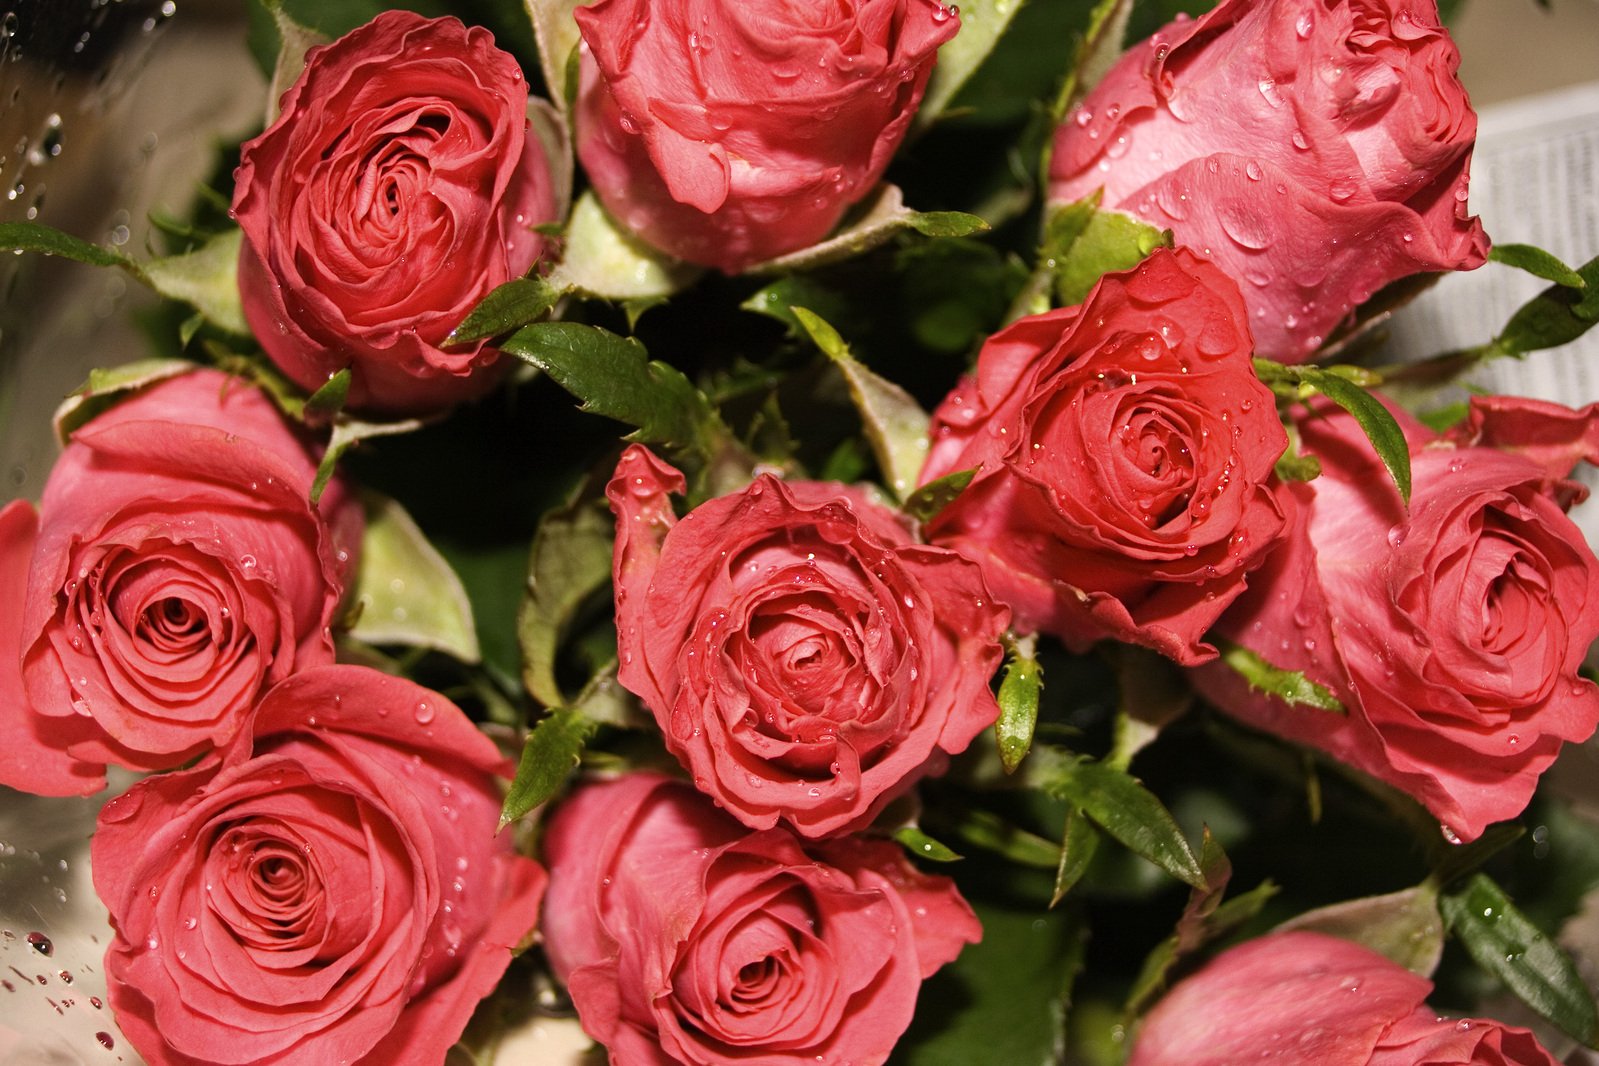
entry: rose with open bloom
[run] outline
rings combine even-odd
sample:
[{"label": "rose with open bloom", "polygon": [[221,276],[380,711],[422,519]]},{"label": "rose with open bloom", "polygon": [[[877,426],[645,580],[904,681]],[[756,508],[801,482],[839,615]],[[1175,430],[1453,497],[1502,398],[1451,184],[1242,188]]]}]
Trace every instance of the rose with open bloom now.
[{"label": "rose with open bloom", "polygon": [[956,10],[936,0],[860,0],[845,4],[779,0],[600,0],[574,11],[583,36],[576,120],[576,151],[609,213],[649,243],[679,258],[732,272],[819,241],[876,183],[903,138],[923,95],[939,45],[957,33]]},{"label": "rose with open bloom", "polygon": [[0,783],[44,795],[86,794],[101,787],[107,763],[151,771],[178,766],[233,739],[264,689],[298,669],[333,662],[332,623],[362,535],[360,509],[342,480],[334,479],[315,508],[308,502],[317,466],[317,453],[258,388],[215,370],[196,370],[147,386],[79,428],[51,471],[37,516],[25,500],[0,511],[0,593],[6,600],[0,620]]},{"label": "rose with open bloom", "polygon": [[1232,1066],[1247,1062],[1323,1063],[1344,1066],[1557,1066],[1557,1062],[1528,1031],[1491,1020],[1443,1018],[1423,1004],[1433,983],[1361,945],[1315,932],[1286,932],[1258,938],[1226,951],[1172,989],[1148,1015],[1137,1032],[1127,1066]]},{"label": "rose with open bloom", "polygon": [[1359,304],[1387,283],[1416,273],[1475,268],[1485,261],[1488,240],[1464,203],[1477,119],[1455,74],[1460,58],[1431,0],[1225,0],[1198,20],[1179,19],[1127,53],[1058,128],[1051,164],[1050,199],[1069,203],[1104,189],[1103,206],[1131,213],[1212,259],[1243,284],[1258,354],[1290,363],[1307,359]]},{"label": "rose with open bloom", "polygon": [[484,342],[444,347],[445,339],[479,301],[499,284],[525,274],[541,256],[545,241],[533,228],[556,218],[558,197],[544,149],[529,129],[527,85],[514,58],[494,47],[491,33],[450,18],[428,20],[407,12],[390,11],[327,46],[310,50],[303,73],[284,95],[279,119],[241,150],[233,207],[244,235],[239,277],[245,315],[266,353],[296,384],[313,391],[339,370],[352,367],[349,406],[388,414],[433,412],[481,394],[497,382],[504,365]]},{"label": "rose with open bloom", "polygon": [[1216,267],[1180,249],[1157,251],[1133,270],[1103,277],[1081,305],[1021,319],[989,338],[979,355],[975,374],[963,380],[935,412],[922,482],[970,469],[976,472],[970,486],[927,525],[927,537],[980,562],[990,589],[1013,609],[1018,629],[1052,632],[1077,649],[1107,637],[1149,646],[1182,663],[1198,662],[1216,653],[1200,639],[1274,544],[1285,517],[1267,482],[1287,442],[1270,392],[1254,375],[1243,307],[1237,286]]},{"label": "rose with open bloom", "polygon": [[741,1062],[770,1066],[813,1066],[818,1062],[871,1066],[884,1062],[911,1019],[921,982],[981,936],[979,922],[947,878],[921,874],[891,841],[850,838],[805,843],[781,827],[753,832],[742,827],[685,784],[650,773],[579,788],[556,810],[543,843],[551,877],[543,923],[546,948],[557,977],[566,983],[586,1032],[606,1046],[616,1066],[701,1066]]},{"label": "rose with open bloom", "polygon": [[329,666],[297,674],[265,695],[249,733],[221,759],[142,781],[104,807],[90,852],[95,884],[117,932],[105,958],[110,1001],[122,1030],[151,1064],[439,1064],[535,922],[545,873],[495,832],[501,801],[499,779],[511,765],[458,708],[427,688],[360,666]]},{"label": "rose with open bloom", "polygon": [[1599,404],[1579,411],[1525,398],[1474,399],[1469,419],[1441,437],[1395,408],[1410,443],[1413,490],[1408,510],[1353,417],[1321,404],[1299,422],[1304,446],[1321,461],[1322,476],[1290,488],[1301,504],[1286,541],[1219,625],[1218,634],[1284,669],[1302,672],[1344,704],[1344,715],[1289,704],[1248,688],[1232,671],[1214,664],[1197,674],[1200,686],[1215,703],[1246,722],[1318,748],[1416,797],[1459,839],[1473,839],[1490,823],[1519,815],[1563,743],[1586,739],[1599,723],[1599,689],[1577,673],[1599,630],[1599,563],[1565,510],[1587,492],[1566,477],[1578,460],[1599,458]]},{"label": "rose with open bloom", "polygon": [[706,502],[677,521],[668,494],[684,491],[683,476],[637,445],[624,453],[607,491],[617,518],[614,567],[621,682],[655,714],[667,745],[709,795],[747,825],[766,829],[782,818],[800,834],[812,837],[860,828],[922,776],[938,770],[999,715],[988,681],[1000,662],[1007,613],[986,590],[976,566],[948,550],[917,544],[897,512],[844,485],[760,477],[744,490]]}]

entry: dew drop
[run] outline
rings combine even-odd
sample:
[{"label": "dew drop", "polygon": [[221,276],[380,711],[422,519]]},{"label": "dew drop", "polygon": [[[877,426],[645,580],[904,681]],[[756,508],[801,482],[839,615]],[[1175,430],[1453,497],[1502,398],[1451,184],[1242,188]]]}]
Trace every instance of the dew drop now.
[{"label": "dew drop", "polygon": [[418,723],[425,725],[433,721],[435,716],[435,712],[430,704],[424,701],[418,703],[415,709],[414,716]]},{"label": "dew drop", "polygon": [[49,957],[53,952],[53,945],[51,940],[44,934],[40,932],[29,932],[26,937],[26,941],[38,954]]},{"label": "dew drop", "polygon": [[103,1031],[99,1031],[95,1033],[96,1040],[107,1050],[113,1049],[115,1045],[114,1038],[107,1032]]}]

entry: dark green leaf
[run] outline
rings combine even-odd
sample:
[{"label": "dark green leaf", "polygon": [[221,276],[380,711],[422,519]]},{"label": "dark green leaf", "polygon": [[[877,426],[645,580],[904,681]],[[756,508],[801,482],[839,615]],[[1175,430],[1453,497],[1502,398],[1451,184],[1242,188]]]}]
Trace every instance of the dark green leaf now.
[{"label": "dark green leaf", "polygon": [[1275,667],[1261,656],[1247,648],[1218,639],[1215,643],[1221,651],[1220,661],[1240,675],[1252,689],[1275,697],[1292,706],[1305,706],[1338,714],[1347,713],[1342,704],[1329,690],[1308,678],[1303,672],[1289,671]]},{"label": "dark green leaf", "polygon": [[122,267],[138,275],[138,268],[132,261],[121,255],[48,226],[31,222],[0,223],[0,250],[18,250],[62,257],[90,265]]},{"label": "dark green leaf", "polygon": [[1321,463],[1314,455],[1297,455],[1286,452],[1277,461],[1274,468],[1277,475],[1282,481],[1301,482],[1313,480],[1321,475]]},{"label": "dark green leaf", "polygon": [[329,418],[341,412],[347,398],[352,376],[351,368],[346,367],[333,375],[307,399],[303,409],[308,418],[314,416]]},{"label": "dark green leaf", "polygon": [[1586,281],[1578,272],[1547,251],[1532,245],[1511,243],[1507,244],[1494,244],[1489,253],[1490,260],[1511,266],[1558,285],[1579,289],[1586,288]]},{"label": "dark green leaf", "polygon": [[539,722],[530,733],[524,745],[515,777],[503,805],[498,828],[504,828],[555,795],[578,764],[585,746],[597,728],[597,724],[575,710],[559,707]]},{"label": "dark green leaf", "polygon": [[1031,748],[1043,684],[1041,666],[1033,655],[1034,637],[1030,635],[1018,640],[1011,648],[998,692],[999,716],[995,723],[995,734],[1000,757],[1006,773],[1013,773]]},{"label": "dark green leaf", "polygon": [[1303,913],[1277,927],[1277,931],[1306,930],[1323,933],[1362,944],[1417,974],[1430,977],[1438,963],[1443,949],[1444,926],[1439,911],[1437,890],[1430,882],[1418,886],[1388,894],[1345,901]]},{"label": "dark green leaf", "polygon": [[538,320],[551,310],[563,294],[563,290],[539,277],[514,279],[494,288],[445,339],[445,346],[466,344],[507,333]]},{"label": "dark green leaf", "polygon": [[1200,862],[1204,882],[1191,890],[1188,902],[1171,935],[1150,952],[1127,998],[1126,1011],[1129,1017],[1137,1017],[1165,990],[1168,975],[1174,964],[1203,945],[1208,938],[1207,921],[1220,904],[1232,871],[1230,862],[1207,828],[1203,834]]},{"label": "dark green leaf", "polygon": [[586,499],[547,514],[538,527],[529,557],[526,594],[517,624],[523,655],[523,680],[530,694],[546,706],[557,706],[567,702],[557,683],[555,669],[557,652],[581,606],[610,582],[615,521],[602,500]]},{"label": "dark green leaf", "polygon": [[1004,820],[990,811],[975,806],[967,806],[959,811],[958,820],[952,828],[960,839],[973,846],[999,855],[1016,864],[1033,868],[1056,870],[1060,863],[1060,848],[1054,843]]},{"label": "dark green leaf", "polygon": [[1050,902],[1051,907],[1057,905],[1085,874],[1099,844],[1100,833],[1084,813],[1070,808],[1067,813],[1062,834],[1062,840],[1054,885]]},{"label": "dark green leaf", "polygon": [[[310,495],[311,503],[316,504],[335,472],[337,464],[349,449],[363,440],[375,437],[396,435],[411,432],[422,427],[425,422],[415,419],[381,423],[374,423],[348,418],[340,418],[335,420],[328,444],[321,458]],[[308,400],[296,417],[302,417],[309,406]],[[350,371],[346,370],[340,374],[348,375]],[[329,383],[339,380],[337,375]]]},{"label": "dark green leaf", "polygon": [[1578,339],[1599,320],[1599,256],[1579,267],[1577,272],[1586,284],[1582,290],[1562,285],[1556,285],[1546,289],[1516,311],[1492,346],[1496,353],[1513,355],[1560,346]]},{"label": "dark green leaf", "polygon": [[920,522],[928,522],[947,506],[969,485],[976,473],[976,468],[954,472],[923,485],[907,496],[902,506],[903,511]]},{"label": "dark green leaf", "polygon": [[542,370],[582,402],[582,409],[638,427],[629,440],[695,447],[708,457],[714,452],[714,442],[728,433],[705,396],[676,369],[662,362],[649,360],[644,347],[632,338],[623,338],[599,328],[571,322],[545,322],[524,327],[500,345],[503,350]]},{"label": "dark green leaf", "polygon": [[1473,876],[1464,889],[1443,895],[1438,903],[1451,933],[1458,937],[1479,966],[1495,976],[1536,1011],[1583,1044],[1593,1048],[1599,1038],[1599,1014],[1593,998],[1568,955],[1528,920],[1492,880],[1480,873]]},{"label": "dark green leaf", "polygon": [[1188,885],[1202,889],[1206,883],[1204,873],[1177,824],[1158,798],[1130,774],[1084,758],[1070,757],[1053,767],[1040,783],[1047,793],[1075,805],[1126,847]]},{"label": "dark green leaf", "polygon": [[1411,490],[1410,458],[1408,444],[1394,416],[1369,392],[1341,376],[1311,367],[1300,367],[1300,379],[1352,414],[1371,442],[1393,479],[1404,501],[1408,506]]},{"label": "dark green leaf", "polygon": [[928,82],[922,102],[914,121],[915,128],[921,129],[931,124],[944,110],[961,87],[983,63],[1004,33],[1016,11],[1023,6],[1022,0],[966,0],[959,8],[960,28],[954,37],[939,48],[938,61]]},{"label": "dark green leaf", "polygon": [[940,842],[929,836],[916,826],[905,826],[895,831],[894,838],[913,855],[930,861],[944,863],[958,861],[963,857]]}]

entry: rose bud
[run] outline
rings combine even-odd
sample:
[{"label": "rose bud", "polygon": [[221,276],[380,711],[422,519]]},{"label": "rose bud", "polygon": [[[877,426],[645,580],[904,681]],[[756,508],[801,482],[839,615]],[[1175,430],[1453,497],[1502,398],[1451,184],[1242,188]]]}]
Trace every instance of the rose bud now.
[{"label": "rose bud", "polygon": [[299,673],[264,696],[250,731],[220,760],[142,781],[103,808],[90,851],[95,885],[117,932],[104,957],[110,1003],[124,1033],[152,1066],[318,1063],[442,1063],[480,1000],[494,989],[516,946],[534,925],[545,878],[537,864],[512,852],[510,836],[495,834],[508,761],[455,705],[425,688],[362,666],[332,666]]},{"label": "rose bud", "polygon": [[552,875],[542,924],[547,951],[556,975],[566,984],[586,1032],[606,1047],[615,1066],[758,1062],[766,1066],[813,1066],[817,1062],[881,1065],[910,1022],[921,982],[982,936],[979,922],[948,879],[918,872],[891,841],[852,838],[807,843],[782,828],[748,831],[691,788],[662,776],[640,773],[579,789],[553,814],[543,846]]},{"label": "rose bud", "polygon": [[263,690],[297,670],[334,661],[331,628],[361,537],[361,510],[342,480],[334,478],[314,509],[309,502],[318,454],[259,389],[215,370],[197,370],[146,387],[78,429],[49,474],[37,519],[27,501],[12,502],[0,516],[0,593],[8,601],[0,612],[0,694],[0,784],[45,795],[87,794],[101,787],[107,763],[143,770],[171,769],[232,740]]},{"label": "rose bud", "polygon": [[626,227],[669,255],[729,272],[816,243],[875,185],[904,136],[921,100],[940,44],[954,36],[959,25],[955,10],[936,0],[864,0],[846,5],[794,3],[790,0],[749,0],[735,5],[709,0],[600,0],[574,11],[583,36],[575,117],[577,153],[603,205]]},{"label": "rose bud", "polygon": [[1127,1066],[1222,1066],[1261,1061],[1339,1064],[1343,1066],[1558,1066],[1530,1031],[1489,1020],[1445,1018],[1423,1005],[1433,983],[1361,945],[1318,933],[1289,931],[1248,941],[1227,951],[1178,984],[1154,1007],[1137,1031]]},{"label": "rose bud", "polygon": [[1104,188],[1103,206],[1132,214],[1217,263],[1243,286],[1258,355],[1285,362],[1305,361],[1378,288],[1415,273],[1475,268],[1485,261],[1488,238],[1466,208],[1468,169],[1478,123],[1455,73],[1460,59],[1430,0],[1226,0],[1198,20],[1180,18],[1125,54],[1057,130],[1050,170],[1050,200],[1072,202]]},{"label": "rose bud", "polygon": [[844,485],[760,477],[746,489],[702,504],[678,522],[668,496],[685,488],[682,475],[636,445],[625,452],[607,491],[617,518],[614,572],[621,683],[654,713],[668,747],[692,774],[697,786],[746,825],[766,829],[781,819],[803,836],[814,837],[860,829],[923,776],[938,772],[999,716],[988,682],[999,665],[1008,614],[987,591],[976,566],[953,552],[916,543],[899,513]]},{"label": "rose bud", "polygon": [[535,227],[556,217],[557,194],[542,145],[529,131],[527,86],[515,59],[494,47],[491,33],[449,18],[431,20],[392,10],[325,47],[310,50],[302,75],[282,97],[279,119],[241,150],[233,208],[245,236],[239,275],[245,315],[266,353],[297,385],[314,391],[340,370],[352,368],[348,406],[387,415],[435,412],[484,393],[497,382],[505,365],[485,342],[443,347],[446,338],[480,300],[499,284],[527,273],[546,247]]},{"label": "rose bud", "polygon": [[979,562],[990,590],[1012,608],[1018,630],[1051,632],[1077,651],[1104,637],[1148,646],[1184,664],[1216,655],[1201,637],[1227,605],[1243,593],[1247,575],[1273,547],[1284,523],[1283,509],[1267,483],[1287,441],[1270,392],[1254,375],[1244,308],[1236,285],[1218,269],[1185,249],[1157,251],[1133,270],[1103,277],[1081,305],[1021,319],[988,338],[973,373],[935,410],[923,483],[961,470],[977,471],[969,486],[926,525],[927,538]]},{"label": "rose bud", "polygon": [[1299,422],[1304,447],[1322,464],[1319,478],[1287,487],[1300,504],[1283,546],[1251,581],[1251,588],[1218,624],[1217,633],[1282,669],[1302,672],[1343,704],[1345,714],[1292,706],[1247,686],[1233,671],[1214,665],[1197,673],[1198,685],[1215,704],[1249,724],[1323,751],[1413,796],[1443,823],[1446,836],[1474,840],[1488,824],[1519,815],[1562,745],[1590,737],[1599,721],[1599,688],[1577,674],[1585,654],[1599,634],[1599,563],[1565,510],[1587,492],[1566,478],[1577,459],[1599,457],[1599,407],[1578,412],[1529,399],[1474,399],[1472,417],[1442,437],[1395,408],[1410,443],[1413,489],[1408,510],[1353,417],[1322,404]]}]

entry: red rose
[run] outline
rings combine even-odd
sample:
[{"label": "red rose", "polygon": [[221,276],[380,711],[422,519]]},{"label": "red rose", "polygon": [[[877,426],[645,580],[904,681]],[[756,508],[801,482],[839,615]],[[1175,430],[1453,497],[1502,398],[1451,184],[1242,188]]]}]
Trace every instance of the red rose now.
[{"label": "red rose", "polygon": [[566,983],[586,1032],[607,1047],[616,1066],[758,1062],[766,1066],[813,1066],[818,1063],[882,1064],[910,1021],[921,982],[982,935],[980,924],[947,878],[921,874],[887,841],[850,838],[806,843],[780,828],[752,832],[744,829],[685,784],[650,774],[636,774],[576,790],[549,822],[544,854],[552,873],[543,926],[546,947],[556,975]]},{"label": "red rose", "polygon": [[361,534],[360,510],[338,479],[331,483],[316,509],[308,501],[318,461],[306,442],[260,390],[214,370],[197,370],[152,385],[97,417],[73,435],[47,480],[36,524],[26,502],[12,503],[0,524],[0,570],[9,570],[0,617],[0,691],[25,691],[26,698],[0,704],[0,783],[46,795],[87,794],[102,786],[106,763],[153,771],[177,766],[234,738],[262,690],[296,670],[334,660],[330,629]]},{"label": "red rose", "polygon": [[1103,277],[1081,306],[1024,318],[989,338],[979,356],[975,375],[963,381],[935,412],[923,482],[964,469],[978,471],[970,486],[926,527],[928,538],[980,562],[990,589],[1013,609],[1018,628],[1053,633],[1077,649],[1105,636],[1149,646],[1181,662],[1196,663],[1216,653],[1199,639],[1224,608],[1244,590],[1246,574],[1272,548],[1285,519],[1266,483],[1287,443],[1270,391],[1253,375],[1248,327],[1237,287],[1218,269],[1181,249],[1157,252],[1132,271]]},{"label": "red rose", "polygon": [[731,5],[714,0],[601,0],[574,11],[584,39],[576,114],[576,150],[602,202],[616,218],[650,243],[674,256],[732,273],[757,262],[816,243],[833,228],[848,207],[864,197],[881,176],[920,103],[939,46],[960,26],[954,10],[935,0],[861,0],[848,4],[753,0]]},{"label": "red rose", "polygon": [[1477,119],[1455,74],[1460,58],[1429,0],[1227,0],[1196,21],[1181,18],[1128,52],[1056,131],[1049,197],[1072,202],[1104,187],[1104,203],[1174,233],[1178,242],[1201,251],[1243,284],[1258,354],[1295,363],[1309,357],[1356,306],[1387,283],[1419,272],[1474,268],[1484,263],[1488,242],[1478,221],[1466,214],[1467,175]]},{"label": "red rose", "polygon": [[105,956],[110,1001],[122,1030],[151,1064],[440,1063],[480,1000],[494,988],[515,946],[534,924],[545,874],[533,861],[512,854],[508,838],[495,835],[506,761],[455,705],[425,688],[363,667],[333,666],[300,673],[265,695],[249,735],[224,757],[191,770],[147,778],[103,808],[90,855],[97,892],[110,910],[116,936]]},{"label": "red rose", "polygon": [[683,477],[641,447],[625,452],[607,491],[619,523],[614,557],[621,682],[653,711],[668,746],[708,794],[748,826],[767,829],[781,817],[807,838],[859,829],[923,775],[938,770],[999,715],[987,683],[999,664],[1007,613],[988,593],[975,566],[952,552],[915,543],[898,513],[843,485],[760,478],[743,491],[709,501],[676,522],[667,494],[684,491]]},{"label": "red rose", "polygon": [[[1352,417],[1322,408],[1300,422],[1302,441],[1323,465],[1320,478],[1290,488],[1301,503],[1289,535],[1217,630],[1281,668],[1303,672],[1345,704],[1346,716],[1288,705],[1247,688],[1231,671],[1212,665],[1199,674],[1200,685],[1218,706],[1254,725],[1320,749],[1415,796],[1460,839],[1476,838],[1489,823],[1519,815],[1562,744],[1587,738],[1599,723],[1599,688],[1578,676],[1578,667],[1599,632],[1599,563],[1564,510],[1586,491],[1564,478],[1578,457],[1599,455],[1599,406],[1577,413],[1534,401],[1502,398],[1474,402],[1473,417],[1443,438],[1396,410],[1410,438],[1413,491],[1408,511]],[[1524,451],[1504,450],[1525,430],[1535,430]]]},{"label": "red rose", "polygon": [[1264,936],[1226,951],[1172,989],[1147,1016],[1138,1031],[1127,1066],[1227,1066],[1264,1060],[1367,1066],[1555,1066],[1557,1062],[1528,1031],[1487,1020],[1443,1018],[1423,1004],[1433,984],[1363,946],[1319,933],[1291,932]]},{"label": "red rose", "polygon": [[310,50],[301,78],[284,94],[278,121],[242,149],[233,207],[245,237],[239,272],[246,317],[267,354],[300,386],[313,391],[340,369],[353,367],[349,406],[387,413],[431,412],[483,393],[499,378],[498,350],[474,344],[440,348],[446,337],[489,291],[531,269],[545,245],[532,228],[555,217],[557,201],[549,166],[538,139],[528,133],[526,84],[515,59],[494,47],[491,33],[450,18],[430,20],[391,10],[327,46]]}]

